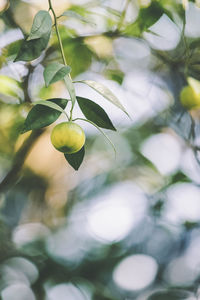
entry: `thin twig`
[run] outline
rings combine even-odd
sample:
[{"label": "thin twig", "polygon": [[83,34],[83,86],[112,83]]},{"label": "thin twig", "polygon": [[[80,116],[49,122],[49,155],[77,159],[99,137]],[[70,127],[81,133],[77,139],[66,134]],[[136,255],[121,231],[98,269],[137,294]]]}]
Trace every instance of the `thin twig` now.
[{"label": "thin twig", "polygon": [[64,65],[67,65],[66,59],[64,53],[64,51],[61,38],[60,35],[58,27],[57,18],[54,10],[52,6],[51,0],[48,0],[49,4],[49,10],[51,10],[54,18],[54,22],[56,33],[58,39],[59,45],[61,52],[62,57]]},{"label": "thin twig", "polygon": [[[64,65],[68,65],[67,64],[65,56],[62,42],[61,37],[59,32],[57,18],[54,10],[52,4],[51,0],[48,0],[49,6],[49,10],[51,10],[54,18],[54,22],[56,33],[58,40],[61,53],[62,57],[62,58]],[[74,99],[75,92],[74,87],[72,81],[71,75],[69,73],[67,76],[69,79],[67,86],[68,91],[70,95],[70,97],[72,101],[72,106],[70,112],[70,122],[72,119],[72,114],[75,102]],[[66,81],[65,82],[66,84]]]}]

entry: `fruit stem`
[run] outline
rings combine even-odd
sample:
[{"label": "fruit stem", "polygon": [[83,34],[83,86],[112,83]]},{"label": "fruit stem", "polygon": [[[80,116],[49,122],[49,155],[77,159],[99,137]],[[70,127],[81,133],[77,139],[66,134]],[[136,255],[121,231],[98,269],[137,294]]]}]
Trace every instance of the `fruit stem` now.
[{"label": "fruit stem", "polygon": [[84,121],[89,123],[98,129],[101,133],[108,141],[111,145],[114,151],[115,157],[116,160],[116,150],[114,145],[110,139],[104,132],[105,131],[101,130],[102,129],[98,127],[100,126],[98,126],[93,122],[87,119],[79,118],[75,118],[77,119],[73,119],[72,121],[81,120],[79,121]]},{"label": "fruit stem", "polygon": [[[49,6],[49,12],[51,9],[54,18],[54,22],[56,33],[58,40],[61,53],[62,58],[64,65],[68,65],[67,64],[65,56],[62,42],[58,27],[58,24],[56,14],[53,8],[51,0],[48,0]],[[71,76],[70,74],[66,76],[65,80],[64,80],[72,102],[72,106],[70,112],[70,122],[72,119],[72,114],[74,106],[76,100],[75,89],[72,80]]]},{"label": "fruit stem", "polygon": [[185,34],[186,20],[186,13],[184,10],[183,24],[182,31],[181,35],[182,35],[183,42],[185,47],[185,68],[184,72],[187,79],[188,73],[188,67],[190,56],[190,52],[189,48]]}]

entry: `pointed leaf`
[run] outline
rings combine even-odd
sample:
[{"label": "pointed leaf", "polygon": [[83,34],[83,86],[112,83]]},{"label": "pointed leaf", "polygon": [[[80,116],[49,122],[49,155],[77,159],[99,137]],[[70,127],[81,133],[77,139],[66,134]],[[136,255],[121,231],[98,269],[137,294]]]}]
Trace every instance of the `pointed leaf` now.
[{"label": "pointed leaf", "polygon": [[84,80],[80,81],[75,81],[78,82],[86,84],[92,88],[112,103],[123,111],[128,115],[128,114],[123,106],[118,99],[107,87],[100,83],[90,80]]},{"label": "pointed leaf", "polygon": [[35,105],[41,105],[49,107],[62,113],[65,111],[58,105],[50,100],[39,100],[41,101],[37,101],[32,104]]},{"label": "pointed leaf", "polygon": [[76,95],[74,85],[72,81],[70,76],[68,75],[64,77],[64,80],[67,87],[67,89],[69,93],[72,103],[72,110],[76,101]]},{"label": "pointed leaf", "polygon": [[49,34],[47,33],[51,32],[52,24],[52,20],[50,15],[48,11],[42,10],[38,12],[34,18],[33,23],[30,34],[27,40],[31,40],[40,38],[46,34]]},{"label": "pointed leaf", "polygon": [[52,23],[51,17],[47,11],[39,11],[36,15],[34,19],[30,35],[28,39],[24,40],[22,44],[18,54],[15,60],[13,61],[30,61],[35,59],[39,57],[40,56],[42,51],[46,48],[50,38]]},{"label": "pointed leaf", "polygon": [[46,48],[49,41],[51,31],[49,33],[45,35],[40,38],[33,40],[29,40],[31,41],[24,40],[22,44],[18,54],[14,61],[14,62],[19,61],[29,61],[33,60],[37,58],[41,55],[42,51]]},{"label": "pointed leaf", "polygon": [[103,109],[103,108],[94,102],[86,98],[81,97],[77,97],[77,100],[80,108],[83,113],[87,119],[93,122],[98,126],[102,128],[104,128],[116,131],[116,130],[112,123],[107,114]]},{"label": "pointed leaf", "polygon": [[69,100],[60,98],[55,98],[57,99],[50,99],[46,100],[47,104],[49,102],[55,104],[60,107],[61,111],[55,110],[55,108],[50,107],[46,107],[43,105],[38,104],[33,107],[29,113],[25,121],[23,128],[22,133],[29,131],[29,130],[38,129],[49,125],[56,121],[61,114],[63,108],[64,109],[65,108]]},{"label": "pointed leaf", "polygon": [[84,16],[85,15],[81,14],[78,12],[70,9],[70,10],[65,11],[62,15],[62,16],[66,16],[68,17],[77,19],[84,23],[87,23],[92,25],[96,25],[89,17],[88,15]]},{"label": "pointed leaf", "polygon": [[21,90],[20,83],[16,80],[12,78],[5,75],[0,75],[0,94],[2,94],[18,98],[20,98],[21,95],[22,97],[23,92]]},{"label": "pointed leaf", "polygon": [[99,126],[98,126],[93,122],[87,119],[78,118],[75,120],[79,120],[84,121],[89,123],[98,129],[101,133],[107,140],[109,142],[113,149],[115,154],[115,159],[116,157],[116,150],[114,145],[110,139]]},{"label": "pointed leaf", "polygon": [[65,158],[72,167],[76,170],[78,170],[83,160],[85,153],[85,149],[83,146],[78,152],[71,154],[64,154]]},{"label": "pointed leaf", "polygon": [[50,84],[58,81],[64,79],[65,76],[70,73],[71,69],[69,66],[66,66],[62,64],[55,62],[47,66],[44,71],[44,78],[46,86],[50,85]]}]

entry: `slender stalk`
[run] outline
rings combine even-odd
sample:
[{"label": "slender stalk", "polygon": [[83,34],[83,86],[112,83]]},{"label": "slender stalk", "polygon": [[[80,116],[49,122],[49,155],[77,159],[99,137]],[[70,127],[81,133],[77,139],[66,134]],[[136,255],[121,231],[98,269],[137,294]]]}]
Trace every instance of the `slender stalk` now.
[{"label": "slender stalk", "polygon": [[120,19],[118,23],[118,30],[120,30],[123,25],[125,18],[126,14],[129,4],[131,1],[132,0],[127,0],[125,4],[125,6],[122,12]]},{"label": "slender stalk", "polygon": [[[68,65],[67,64],[65,56],[62,42],[59,31],[58,26],[57,18],[54,10],[52,4],[51,0],[48,0],[49,6],[49,10],[51,10],[54,18],[54,22],[56,33],[58,40],[61,53],[62,57],[62,58],[64,65]],[[75,91],[72,80],[70,73],[69,75],[67,75],[64,81],[65,81],[68,91],[69,92],[72,103],[72,107],[71,107],[69,120],[71,121],[72,119],[72,114],[74,106],[76,99]]]},{"label": "slender stalk", "polygon": [[62,42],[58,28],[57,18],[51,2],[51,0],[48,0],[49,4],[49,10],[51,10],[53,15],[54,19],[56,34],[58,39],[59,45],[61,52],[62,57],[64,65],[67,65],[66,59],[64,53],[64,51],[63,47]]},{"label": "slender stalk", "polygon": [[190,56],[190,52],[187,41],[185,34],[186,20],[186,12],[184,11],[183,23],[182,34],[181,32],[183,40],[183,41],[185,48],[185,74],[187,78],[188,75],[188,68]]},{"label": "slender stalk", "polygon": [[115,155],[115,160],[116,158],[116,150],[114,145],[110,139],[104,132],[105,131],[101,130],[102,129],[98,127],[100,126],[98,126],[93,122],[89,120],[81,118],[77,118],[72,121],[74,121],[78,120],[87,122],[89,123],[98,129],[104,136],[109,142],[111,145],[114,151]]}]

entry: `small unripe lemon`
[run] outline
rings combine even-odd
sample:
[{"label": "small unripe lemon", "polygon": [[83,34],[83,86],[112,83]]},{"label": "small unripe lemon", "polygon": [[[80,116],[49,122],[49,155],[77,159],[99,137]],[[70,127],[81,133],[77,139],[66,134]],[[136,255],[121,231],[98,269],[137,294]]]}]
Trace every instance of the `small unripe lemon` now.
[{"label": "small unripe lemon", "polygon": [[194,110],[200,108],[200,81],[192,77],[187,77],[188,85],[183,88],[180,94],[180,100],[182,104],[186,109],[190,110]]},{"label": "small unripe lemon", "polygon": [[192,109],[199,108],[200,106],[200,94],[195,91],[192,87],[188,85],[189,86],[184,87],[181,92],[180,97],[181,102],[183,106],[187,109]]},{"label": "small unripe lemon", "polygon": [[83,129],[78,125],[73,122],[64,122],[55,126],[52,131],[51,136],[51,141],[53,145],[58,151],[69,154],[75,153],[79,151],[83,146],[85,142],[85,135]]}]

